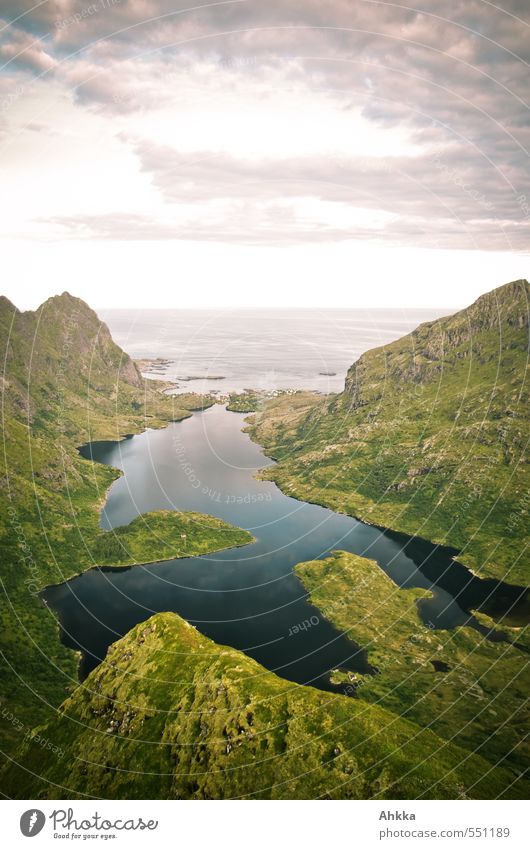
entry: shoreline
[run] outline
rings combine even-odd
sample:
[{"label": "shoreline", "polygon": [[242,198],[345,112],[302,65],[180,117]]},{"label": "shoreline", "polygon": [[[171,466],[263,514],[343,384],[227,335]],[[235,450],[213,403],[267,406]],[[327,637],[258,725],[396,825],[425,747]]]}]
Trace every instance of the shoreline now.
[{"label": "shoreline", "polygon": [[[289,492],[277,480],[260,476],[274,465],[278,465],[281,461],[268,452],[264,445],[254,438],[253,438],[250,424],[241,430],[248,435],[252,442],[262,450],[265,458],[271,460],[271,466],[265,466],[254,474],[254,478],[274,483],[285,497],[292,498],[300,503],[307,503],[328,510],[332,513],[350,518],[361,524],[375,528],[383,533],[397,534],[411,540],[416,540],[421,543],[440,548],[447,552],[453,559],[468,570],[472,576],[480,580],[500,580],[496,576],[482,575],[469,566],[461,550],[436,539],[431,539],[415,534],[411,534],[390,525],[385,525],[363,518],[340,509],[336,509],[321,501],[306,497],[301,497]],[[225,401],[222,405],[226,411],[236,415],[248,416],[243,420],[244,424],[253,413],[229,409],[229,405]],[[197,412],[202,412],[202,410],[191,411],[190,416],[185,416],[162,425],[158,429],[162,429],[192,416]],[[129,568],[136,565],[147,565],[158,562],[165,562],[169,560],[182,558],[166,558],[162,560],[145,561],[128,566],[124,565],[123,568]],[[120,469],[115,469],[120,473],[107,489],[106,496],[113,485],[123,474]],[[77,577],[90,569],[99,567],[95,565],[76,574],[71,577]],[[513,587],[518,584],[509,584],[504,579],[499,581]],[[120,442],[128,436],[124,436],[115,442]],[[104,464],[100,464],[107,468],[116,468]],[[231,546],[231,548],[238,548],[242,546]],[[105,566],[104,568],[114,568],[111,566]],[[141,433],[145,432],[150,428],[146,428]],[[122,568],[117,564],[115,568]],[[253,544],[249,542],[242,545]],[[221,400],[215,403],[221,404]],[[201,555],[189,555],[201,557]],[[95,460],[90,462],[99,462]]]},{"label": "shoreline", "polygon": [[[55,583],[47,584],[39,591],[38,595],[46,606],[51,609],[45,600],[41,598],[42,593],[48,589],[59,587],[72,581],[93,570],[108,571],[128,570],[143,566],[155,564],[188,559],[198,559],[224,551],[234,550],[255,544],[258,539],[252,535],[252,539],[247,542],[243,542],[238,544],[216,548],[204,553],[195,555],[191,554],[178,555],[150,560],[125,564],[117,564],[101,565],[95,564],[72,575],[65,580]],[[203,514],[205,517],[209,514]]]},{"label": "shoreline", "polygon": [[[363,524],[374,527],[382,531],[401,535],[454,552],[453,558],[468,570],[477,580],[491,580],[516,586],[520,584],[510,584],[506,575],[500,579],[498,575],[489,572],[477,572],[475,563],[471,564],[465,551],[434,537],[430,538],[407,532],[390,524],[381,524],[345,511],[339,508],[335,508],[323,502],[306,497],[299,497],[288,492],[276,479],[272,480],[284,494],[298,501],[313,504],[331,510],[337,514],[347,516]],[[281,460],[273,456],[252,434],[252,424],[249,424],[245,431],[254,443],[263,448],[266,457],[272,460],[276,464],[281,464]],[[260,475],[262,469],[255,474]],[[270,467],[264,467],[263,472]],[[251,411],[248,416],[255,414]],[[268,477],[263,480],[270,480]]]},{"label": "shoreline", "polygon": [[[241,431],[246,434],[251,441],[261,449],[265,460],[271,460],[271,465],[262,467],[254,473],[254,478],[272,482],[285,497],[290,498],[302,504],[311,504],[336,515],[341,515],[361,524],[373,527],[383,534],[386,532],[404,537],[404,543],[408,540],[416,540],[430,546],[445,549],[450,557],[455,561],[459,553],[457,549],[415,535],[413,536],[373,522],[366,521],[341,510],[336,510],[325,504],[313,499],[303,498],[288,492],[273,478],[267,477],[267,471],[273,469],[279,462],[275,457],[267,453],[266,449],[258,440],[253,438],[251,431],[251,426],[243,427],[249,418],[247,413],[229,410],[226,402],[224,406],[225,412],[236,412],[242,419]],[[234,545],[217,547],[202,554],[184,554],[146,560],[138,560],[128,563],[94,564],[86,568],[81,569],[66,579],[45,586],[39,592],[39,598],[43,603],[54,615],[58,628],[58,638],[62,644],[61,636],[62,624],[60,616],[56,615],[43,597],[43,593],[49,588],[58,587],[71,581],[94,569],[102,571],[127,571],[136,567],[175,561],[177,566],[179,560],[189,560],[196,558],[206,557],[217,552],[233,550],[253,545],[257,542],[257,538],[253,534],[251,540]],[[104,508],[110,489],[125,473],[121,470],[93,459],[89,461],[113,470],[118,473],[107,489],[104,499],[100,499],[98,503],[100,511]],[[176,422],[170,421],[161,427],[167,427]],[[436,585],[433,584],[429,591],[431,596]],[[78,676],[82,658],[77,664]],[[467,565],[461,561],[457,561],[467,569]],[[149,430],[145,428],[140,434]],[[114,442],[122,442],[124,438]],[[336,551],[341,551],[340,546]],[[107,533],[111,531],[102,531]]]}]

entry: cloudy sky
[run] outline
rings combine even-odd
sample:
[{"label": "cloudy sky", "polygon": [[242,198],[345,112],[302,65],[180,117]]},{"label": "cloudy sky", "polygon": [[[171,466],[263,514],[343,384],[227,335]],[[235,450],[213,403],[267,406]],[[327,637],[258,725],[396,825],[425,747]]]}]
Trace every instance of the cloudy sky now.
[{"label": "cloudy sky", "polygon": [[494,286],[530,274],[530,127],[530,8],[527,0],[423,0],[411,5],[373,0],[229,0],[195,5],[186,0],[2,0],[0,7],[0,127],[2,291],[22,308],[33,307],[48,295],[67,289],[98,306],[461,306]]}]

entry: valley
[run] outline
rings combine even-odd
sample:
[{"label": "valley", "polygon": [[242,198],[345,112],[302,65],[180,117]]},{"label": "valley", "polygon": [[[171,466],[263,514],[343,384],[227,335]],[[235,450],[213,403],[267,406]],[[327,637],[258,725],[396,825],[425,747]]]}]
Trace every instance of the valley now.
[{"label": "valley", "polygon": [[[343,393],[326,396],[300,391],[230,395],[228,410],[211,397],[167,395],[161,381],[146,381],[88,306],[66,294],[49,300],[37,313],[20,313],[3,298],[0,313],[4,336],[4,494],[2,652],[6,673],[2,682],[3,747],[21,766],[6,760],[1,781],[9,795],[54,797],[256,798],[518,798],[525,794],[528,669],[528,560],[525,549],[527,397],[524,381],[528,341],[527,282],[517,281],[484,296],[462,313],[419,326],[411,335],[364,354],[350,369]],[[69,772],[41,741],[68,754]]]}]

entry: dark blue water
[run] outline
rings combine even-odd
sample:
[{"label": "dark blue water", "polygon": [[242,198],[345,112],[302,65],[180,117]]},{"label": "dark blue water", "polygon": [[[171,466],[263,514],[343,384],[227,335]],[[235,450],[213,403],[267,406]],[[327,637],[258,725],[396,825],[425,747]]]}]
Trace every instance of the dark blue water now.
[{"label": "dark blue water", "polygon": [[431,588],[433,597],[421,603],[421,618],[441,629],[467,624],[481,629],[468,610],[480,607],[496,618],[509,612],[514,621],[529,617],[523,589],[476,578],[454,559],[456,552],[416,539],[383,530],[321,507],[287,497],[271,482],[256,479],[256,471],[271,463],[242,430],[244,417],[217,405],[182,422],[118,442],[95,442],[81,449],[83,456],[123,469],[124,475],[112,485],[100,520],[106,530],[127,524],[140,514],[161,509],[209,513],[250,531],[257,539],[252,545],[211,555],[119,569],[93,569],[61,585],[47,588],[43,597],[60,618],[63,642],[83,652],[82,677],[104,658],[109,645],[141,621],[160,611],[176,611],[218,643],[239,648],[286,679],[333,690],[328,673],[335,668],[370,673],[365,652],[323,618],[318,610],[307,602],[306,592],[292,570],[296,563],[324,557],[337,548],[375,559],[397,586]]}]

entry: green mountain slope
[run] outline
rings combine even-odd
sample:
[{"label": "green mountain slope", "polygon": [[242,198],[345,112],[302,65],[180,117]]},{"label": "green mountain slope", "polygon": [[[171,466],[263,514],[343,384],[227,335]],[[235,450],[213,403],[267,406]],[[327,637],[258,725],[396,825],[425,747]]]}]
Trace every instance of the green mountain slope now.
[{"label": "green mountain slope", "polygon": [[[193,555],[249,542],[252,536],[213,518],[164,512],[141,517],[129,526],[108,534],[98,527],[99,510],[108,488],[120,473],[81,458],[76,447],[92,439],[115,439],[192,414],[161,393],[159,383],[144,381],[129,357],[113,342],[108,329],[84,302],[65,294],[48,300],[35,312],[19,312],[6,298],[0,298],[1,379],[2,391],[2,445],[0,502],[1,614],[0,648],[4,667],[0,685],[0,748],[5,750],[19,744],[21,735],[48,716],[77,682],[75,654],[60,645],[56,621],[37,596],[46,584],[60,582],[93,565],[133,564],[186,554]],[[184,552],[182,534],[187,533]]]},{"label": "green mountain slope", "polygon": [[[379,671],[377,675],[357,675],[354,684],[356,694],[361,700],[377,704],[410,719],[422,727],[429,727],[443,738],[480,754],[494,765],[502,763],[522,777],[527,769],[529,754],[528,737],[525,733],[530,721],[528,697],[530,686],[530,664],[528,653],[505,642],[493,642],[472,628],[459,628],[447,631],[431,629],[421,622],[417,601],[430,596],[430,591],[417,589],[398,589],[374,561],[344,552],[336,552],[328,559],[298,564],[296,573],[310,593],[311,600],[330,621],[368,651],[369,662]],[[336,671],[333,679],[351,686],[350,676]],[[514,641],[519,641],[521,635],[519,630]]]},{"label": "green mountain slope", "polygon": [[[377,706],[285,682],[236,650],[215,645],[175,614],[158,614],[134,629],[111,647],[107,661],[95,670],[62,706],[59,715],[28,739],[3,778],[4,790],[11,796],[27,798],[107,797],[192,799],[225,798],[487,798],[500,796],[513,780],[511,774],[404,720]],[[519,796],[518,786],[511,786],[507,795]]]},{"label": "green mountain slope", "polygon": [[269,402],[254,418],[250,432],[280,463],[265,472],[290,495],[325,505],[376,524],[460,548],[459,559],[484,576],[500,577],[513,584],[528,584],[527,522],[530,478],[527,448],[529,435],[527,370],[529,341],[530,286],[521,279],[484,295],[468,308],[452,316],[424,324],[404,338],[364,354],[348,371],[344,392],[330,400],[303,395],[280,399]]},{"label": "green mountain slope", "polygon": [[[299,574],[326,613],[370,650],[382,673],[365,681],[354,699],[287,683],[232,648],[218,647],[174,614],[158,614],[112,646],[106,661],[78,686],[75,655],[60,646],[55,620],[38,599],[38,589],[94,565],[131,563],[180,554],[185,527],[187,555],[246,542],[250,536],[215,519],[168,513],[150,514],[111,535],[98,528],[98,508],[118,472],[80,458],[76,446],[90,439],[114,438],[190,414],[144,380],[88,306],[65,294],[47,302],[35,313],[20,313],[4,299],[0,301],[3,354],[3,519],[0,546],[3,598],[0,642],[5,672],[0,689],[2,746],[21,766],[7,759],[0,781],[4,794],[16,797],[257,798],[436,798],[522,796],[520,770],[524,683],[518,683],[522,657],[510,646],[482,646],[474,634],[458,633],[443,650],[449,665],[447,687],[437,686],[429,641],[419,640],[408,653],[388,639],[374,650],[382,623],[372,615],[360,629],[348,606],[350,590],[368,562],[352,565],[337,556],[316,566],[302,564]],[[345,392],[330,400],[301,393],[267,402],[255,419],[254,433],[281,462],[269,471],[290,493],[433,539],[463,540],[464,559],[483,572],[521,576],[523,489],[527,485],[520,457],[527,429],[522,391],[517,397],[528,330],[521,310],[529,284],[516,283],[495,292],[444,324],[440,349],[438,323],[424,325],[404,340],[365,355],[349,373]],[[393,638],[407,640],[419,625],[410,611],[395,607],[378,571],[370,593],[397,623]],[[310,572],[331,566],[334,608]],[[463,711],[452,715],[452,724],[471,722],[456,735],[444,723],[443,709],[457,702]],[[477,722],[466,691],[481,687],[484,716]],[[506,511],[510,511],[510,538],[500,546],[498,528],[507,527]],[[491,523],[480,537],[472,532],[484,517]],[[438,703],[437,725],[425,726]],[[494,731],[490,751],[483,746],[484,736]],[[498,767],[503,747],[510,756]],[[448,512],[460,521],[448,526]],[[491,298],[504,305],[495,313]]]}]

